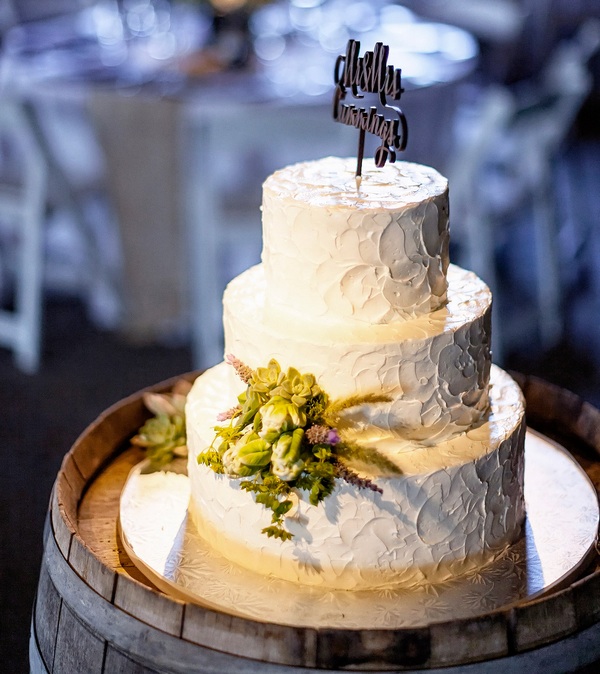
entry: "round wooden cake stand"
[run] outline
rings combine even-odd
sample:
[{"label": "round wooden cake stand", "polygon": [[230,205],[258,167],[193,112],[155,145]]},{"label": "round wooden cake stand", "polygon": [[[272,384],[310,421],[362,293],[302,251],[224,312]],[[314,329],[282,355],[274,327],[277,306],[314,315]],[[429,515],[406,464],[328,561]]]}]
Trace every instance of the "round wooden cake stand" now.
[{"label": "round wooden cake stand", "polygon": [[[156,589],[142,576],[120,546],[117,531],[120,493],[130,471],[143,457],[141,451],[130,447],[128,440],[147,418],[141,391],[111,407],[84,431],[64,460],[54,486],[45,533],[45,549],[33,615],[29,662],[33,673],[143,673],[258,674],[361,670],[379,672],[424,670],[500,672],[517,671],[573,672],[600,662],[600,559],[598,555],[572,584],[533,600],[471,618],[406,629],[359,630],[299,628],[242,618],[170,597]],[[525,393],[529,426],[557,440],[572,453],[600,492],[600,411],[573,394],[535,378],[517,377]],[[175,379],[153,387],[154,392],[171,389]]]}]

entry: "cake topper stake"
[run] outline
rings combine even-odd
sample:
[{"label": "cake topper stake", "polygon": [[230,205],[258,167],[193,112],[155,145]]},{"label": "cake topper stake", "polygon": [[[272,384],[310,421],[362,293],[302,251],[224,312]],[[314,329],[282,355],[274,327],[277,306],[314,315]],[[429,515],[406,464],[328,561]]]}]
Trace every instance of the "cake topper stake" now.
[{"label": "cake topper stake", "polygon": [[[408,135],[406,119],[401,109],[387,103],[388,96],[395,100],[399,100],[404,90],[401,85],[401,70],[387,64],[390,47],[380,42],[376,43],[374,50],[366,52],[363,57],[359,56],[361,42],[351,39],[347,43],[346,53],[337,57],[334,71],[335,89],[333,104],[333,117],[335,121],[356,127],[359,131],[356,178],[358,187],[362,176],[362,164],[364,152],[365,135],[367,131],[381,138],[382,143],[375,151],[375,165],[382,168],[388,160],[392,163],[396,161],[396,150],[403,151],[406,146]],[[363,99],[366,92],[378,94],[378,101],[383,110],[392,112],[395,116],[389,118],[377,111],[377,106],[370,106],[368,113],[366,107],[345,103],[348,88],[355,99]]]},{"label": "cake topper stake", "polygon": [[359,139],[357,157],[357,167],[355,176],[356,178],[357,189],[359,189],[362,181],[362,165],[364,153],[365,139],[366,132],[365,129],[361,128],[359,134]]}]

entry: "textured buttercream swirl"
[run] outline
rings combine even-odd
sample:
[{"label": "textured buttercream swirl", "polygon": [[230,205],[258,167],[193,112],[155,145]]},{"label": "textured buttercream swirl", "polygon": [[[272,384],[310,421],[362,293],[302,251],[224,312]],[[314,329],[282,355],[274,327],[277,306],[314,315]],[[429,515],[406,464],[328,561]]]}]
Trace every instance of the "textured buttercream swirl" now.
[{"label": "textured buttercream swirl", "polygon": [[361,185],[358,189],[354,175],[356,160],[331,158],[293,165],[276,172],[267,179],[263,188],[263,260],[268,291],[266,305],[277,311],[281,308],[324,321],[343,319],[349,322],[376,324],[411,318],[431,312],[442,306],[446,300],[449,231],[448,226],[448,181],[432,168],[406,162],[387,164],[382,168],[375,167],[372,160],[365,160]]}]

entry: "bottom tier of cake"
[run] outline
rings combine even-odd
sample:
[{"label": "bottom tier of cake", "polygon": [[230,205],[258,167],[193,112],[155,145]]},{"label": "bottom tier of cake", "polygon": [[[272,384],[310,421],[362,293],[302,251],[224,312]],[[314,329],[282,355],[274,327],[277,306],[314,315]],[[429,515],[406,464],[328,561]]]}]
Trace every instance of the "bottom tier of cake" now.
[{"label": "bottom tier of cake", "polygon": [[188,397],[187,416],[191,494],[189,512],[200,534],[228,560],[257,572],[305,584],[352,590],[368,589],[401,583],[406,585],[442,581],[481,566],[518,537],[524,517],[523,484],[524,438],[525,432],[523,399],[517,384],[501,369],[492,367],[490,394],[491,410],[479,426],[432,447],[411,440],[399,440],[376,447],[399,468],[399,475],[378,475],[371,471],[369,475],[384,492],[380,494],[339,480],[332,494],[316,507],[310,504],[305,492],[297,490],[298,503],[286,519],[286,527],[293,535],[293,540],[282,542],[260,532],[272,522],[270,512],[254,501],[254,495],[239,488],[240,480],[217,474],[196,461],[197,455],[205,450],[213,440],[217,414],[229,408],[239,392],[232,383],[229,365],[221,364],[200,375]]}]

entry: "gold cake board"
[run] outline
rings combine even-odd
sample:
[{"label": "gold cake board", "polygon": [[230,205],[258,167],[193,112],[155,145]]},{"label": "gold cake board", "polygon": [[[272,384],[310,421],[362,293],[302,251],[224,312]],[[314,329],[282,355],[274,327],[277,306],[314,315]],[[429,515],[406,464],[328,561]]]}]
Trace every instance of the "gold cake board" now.
[{"label": "gold cake board", "polygon": [[528,430],[525,445],[525,494],[527,515],[522,538],[492,561],[475,571],[438,584],[423,584],[415,589],[400,585],[377,590],[354,592],[307,586],[257,574],[229,562],[203,540],[187,516],[189,485],[183,460],[162,471],[149,473],[147,460],[137,465],[131,472],[123,490],[120,505],[120,534],[125,551],[138,569],[159,589],[173,597],[242,618],[298,627],[360,629],[393,629],[418,627],[438,622],[466,619],[536,598],[569,584],[595,554],[599,518],[598,501],[595,489],[584,471],[567,451],[538,432]]}]

